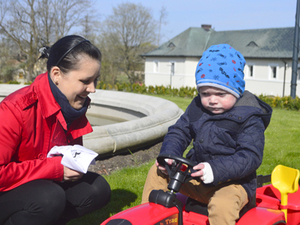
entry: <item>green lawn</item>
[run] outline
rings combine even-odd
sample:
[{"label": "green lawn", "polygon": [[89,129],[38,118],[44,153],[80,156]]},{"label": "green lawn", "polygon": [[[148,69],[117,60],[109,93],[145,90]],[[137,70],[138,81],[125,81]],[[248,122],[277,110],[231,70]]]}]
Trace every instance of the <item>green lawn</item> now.
[{"label": "green lawn", "polygon": [[[289,111],[281,109],[274,109],[272,118],[269,126],[265,133],[266,142],[265,146],[263,163],[258,170],[258,174],[270,174],[275,166],[279,164],[295,168],[300,169],[300,127],[298,123],[300,120],[300,113],[296,111]],[[131,207],[137,205],[141,202],[141,197],[144,183],[149,169],[154,162],[154,159],[152,162],[133,168],[127,168],[116,172],[109,176],[105,176],[105,177],[111,186],[112,192],[112,197],[110,203],[103,209],[90,214],[84,217],[70,222],[68,225],[98,225],[107,218],[118,212]],[[158,96],[174,102],[182,109],[185,110],[185,109],[192,100],[178,97],[174,97]]]},{"label": "green lawn", "polygon": [[123,210],[140,204],[144,184],[148,171],[153,164],[154,160],[150,162],[139,167],[132,168],[128,168],[118,171],[110,175],[105,177],[111,187],[112,192],[112,196],[110,201],[108,205],[104,208],[100,210],[94,212],[81,218],[72,221],[67,225],[98,225],[102,222],[107,218]]},{"label": "green lawn", "polygon": [[300,124],[299,126],[300,118],[300,113],[296,111],[289,111],[281,109],[274,109],[270,125],[269,126],[265,133],[266,139],[264,154],[263,162],[258,171],[259,174],[266,174],[270,173],[276,165],[280,164],[291,167],[295,168],[300,169]]}]

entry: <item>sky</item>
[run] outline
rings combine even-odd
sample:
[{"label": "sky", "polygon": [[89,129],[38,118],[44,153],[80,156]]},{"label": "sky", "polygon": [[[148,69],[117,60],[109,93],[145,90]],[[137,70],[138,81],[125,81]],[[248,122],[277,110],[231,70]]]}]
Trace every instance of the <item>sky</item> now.
[{"label": "sky", "polygon": [[101,20],[108,16],[113,14],[113,8],[123,3],[129,2],[141,5],[149,9],[155,19],[158,20],[160,11],[164,6],[167,12],[166,23],[163,27],[163,37],[162,42],[165,42],[191,27],[201,27],[202,24],[210,24],[214,30],[219,31],[255,29],[268,28],[295,27],[295,20],[297,4],[297,0],[95,0],[97,11],[100,14]]}]

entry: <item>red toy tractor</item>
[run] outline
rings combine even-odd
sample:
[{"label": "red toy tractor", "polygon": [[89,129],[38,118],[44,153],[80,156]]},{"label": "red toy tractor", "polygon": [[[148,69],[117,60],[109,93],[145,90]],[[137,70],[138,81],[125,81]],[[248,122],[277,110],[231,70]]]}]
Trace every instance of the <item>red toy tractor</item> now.
[{"label": "red toy tractor", "polygon": [[[150,194],[149,199],[149,203],[142,204],[118,213],[104,221],[101,225],[208,225],[207,206],[186,197],[178,192],[182,184],[192,179],[191,174],[192,169],[195,163],[185,158],[168,155],[160,155],[157,159],[160,164],[165,166],[168,172],[170,179],[168,187],[169,191],[165,192],[161,190],[153,190]],[[276,166],[271,175],[263,176],[258,176],[258,186],[256,194],[256,199],[240,212],[244,215],[236,222],[236,225],[281,225],[285,224],[292,225],[300,225],[300,191],[298,191],[299,171],[282,165]],[[262,186],[264,177],[268,179],[271,177],[272,184]],[[170,165],[166,163],[165,159],[173,159],[174,163]]]}]

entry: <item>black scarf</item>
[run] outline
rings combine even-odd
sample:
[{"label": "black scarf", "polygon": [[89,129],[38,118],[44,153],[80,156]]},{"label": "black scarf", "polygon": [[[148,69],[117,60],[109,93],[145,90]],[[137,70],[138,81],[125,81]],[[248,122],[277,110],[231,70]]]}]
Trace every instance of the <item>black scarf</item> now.
[{"label": "black scarf", "polygon": [[49,74],[48,73],[48,77],[51,90],[54,97],[58,104],[60,105],[62,113],[66,121],[68,127],[70,126],[73,121],[79,118],[86,113],[88,106],[88,99],[86,99],[82,108],[78,110],[73,108],[66,97],[53,82],[51,79]]}]

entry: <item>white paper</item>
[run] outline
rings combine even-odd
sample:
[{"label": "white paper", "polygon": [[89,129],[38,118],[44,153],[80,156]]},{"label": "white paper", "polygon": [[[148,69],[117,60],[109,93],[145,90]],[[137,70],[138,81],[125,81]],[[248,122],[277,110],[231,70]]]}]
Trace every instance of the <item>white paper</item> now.
[{"label": "white paper", "polygon": [[99,155],[95,152],[80,145],[68,145],[66,146],[54,146],[49,152],[47,156],[48,157],[53,157],[59,155],[63,155],[61,162],[61,164],[69,168],[77,171],[82,173],[86,173],[90,164],[95,164],[95,158]]}]

